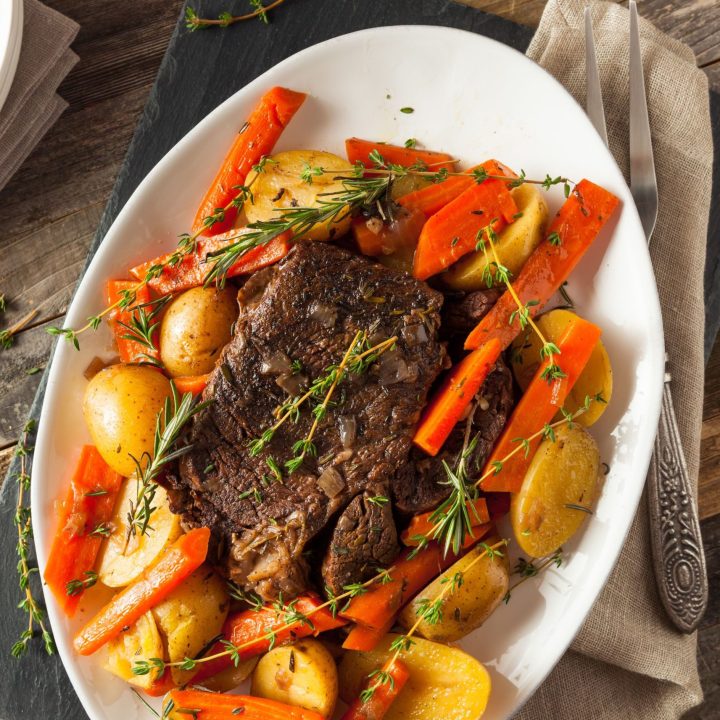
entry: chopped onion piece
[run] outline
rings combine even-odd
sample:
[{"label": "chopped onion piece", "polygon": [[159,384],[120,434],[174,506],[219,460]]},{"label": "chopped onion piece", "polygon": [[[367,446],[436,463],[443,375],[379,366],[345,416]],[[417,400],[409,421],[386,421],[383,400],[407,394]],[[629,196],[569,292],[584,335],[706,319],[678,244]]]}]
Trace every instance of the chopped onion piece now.
[{"label": "chopped onion piece", "polygon": [[331,328],[335,326],[337,318],[338,311],[336,307],[325,305],[317,301],[315,301],[310,308],[310,317],[319,322],[326,328]]},{"label": "chopped onion piece", "polygon": [[292,370],[290,358],[283,351],[276,351],[264,359],[259,370],[263,374],[291,374]]},{"label": "chopped onion piece", "polygon": [[351,416],[340,416],[338,419],[338,429],[341,442],[344,448],[351,448],[354,444],[357,433],[357,423],[355,418]]},{"label": "chopped onion piece", "polygon": [[318,479],[318,484],[328,497],[332,499],[338,495],[345,487],[345,482],[340,473],[334,468],[334,467],[330,466],[325,468]]}]

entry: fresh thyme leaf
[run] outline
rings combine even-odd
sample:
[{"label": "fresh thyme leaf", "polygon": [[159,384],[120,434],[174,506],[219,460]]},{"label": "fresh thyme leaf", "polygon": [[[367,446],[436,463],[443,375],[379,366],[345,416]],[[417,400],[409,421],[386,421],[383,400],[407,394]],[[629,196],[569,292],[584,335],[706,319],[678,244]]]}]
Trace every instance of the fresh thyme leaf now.
[{"label": "fresh thyme leaf", "polygon": [[405,114],[410,114],[414,113],[414,108],[410,107],[404,107],[400,109],[400,113],[401,112]]},{"label": "fresh thyme leaf", "polygon": [[98,577],[97,573],[89,571],[87,571],[83,574],[86,576],[84,580],[76,579],[69,581],[66,585],[66,592],[68,596],[75,596],[80,594],[85,590],[95,585],[97,581]]},{"label": "fresh thyme leaf", "polygon": [[415,148],[417,144],[417,140],[414,138],[409,138],[404,142],[404,147],[409,149],[413,149]]},{"label": "fresh thyme leaf", "polygon": [[593,516],[593,512],[591,508],[579,504],[571,503],[566,503],[564,507],[568,509],[580,511]]}]

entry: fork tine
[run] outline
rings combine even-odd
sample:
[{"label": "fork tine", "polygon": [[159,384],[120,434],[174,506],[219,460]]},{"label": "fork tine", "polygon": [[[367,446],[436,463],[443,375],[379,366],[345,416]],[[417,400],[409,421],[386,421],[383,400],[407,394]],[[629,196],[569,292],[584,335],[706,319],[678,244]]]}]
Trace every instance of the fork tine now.
[{"label": "fork tine", "polygon": [[585,32],[586,68],[586,112],[607,147],[608,142],[603,101],[596,56],[593,31],[592,18],[589,6],[584,8]]},{"label": "fork tine", "polygon": [[654,228],[657,216],[658,201],[657,186],[643,70],[640,45],[637,8],[635,0],[630,0],[629,6],[630,16],[630,62],[629,75],[630,79],[629,102],[630,108],[629,131],[630,166],[630,185],[648,242]]}]

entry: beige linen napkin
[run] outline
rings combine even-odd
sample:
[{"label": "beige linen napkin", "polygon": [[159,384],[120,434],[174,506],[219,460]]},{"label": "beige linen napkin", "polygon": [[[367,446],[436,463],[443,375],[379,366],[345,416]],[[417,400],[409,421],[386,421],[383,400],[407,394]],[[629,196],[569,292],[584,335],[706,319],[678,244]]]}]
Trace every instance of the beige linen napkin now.
[{"label": "beige linen napkin", "polygon": [[[692,50],[662,33],[646,21],[640,21],[641,42],[660,199],[659,217],[650,247],[663,309],[666,344],[672,361],[673,391],[690,477],[697,482],[703,394],[703,337],[704,327],[703,278],[713,150],[709,110],[708,80],[696,66]],[[659,720],[677,718],[703,700],[696,667],[696,637],[679,634],[666,618],[658,597],[652,567],[646,502],[643,498],[618,564],[570,650],[518,716],[522,720],[563,720],[573,718]],[[596,45],[611,150],[628,180],[628,10],[611,3],[592,3]],[[550,0],[527,54],[557,78],[582,105],[585,101],[585,76],[583,11],[585,3],[578,0]]]},{"label": "beige linen napkin", "polygon": [[0,190],[5,185],[68,105],[56,93],[59,84],[79,59],[68,47],[77,34],[79,26],[73,21],[36,0],[24,0],[22,45],[15,75],[10,91],[0,113]]}]

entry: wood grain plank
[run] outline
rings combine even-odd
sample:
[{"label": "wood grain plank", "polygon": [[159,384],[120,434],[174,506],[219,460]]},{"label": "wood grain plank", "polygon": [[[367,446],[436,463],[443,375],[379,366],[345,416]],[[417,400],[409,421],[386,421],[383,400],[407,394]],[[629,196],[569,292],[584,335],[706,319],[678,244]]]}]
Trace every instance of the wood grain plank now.
[{"label": "wood grain plank", "polygon": [[704,405],[704,417],[701,435],[701,451],[699,481],[699,510],[701,518],[705,518],[720,515],[720,338],[719,338],[710,357],[706,371]]}]

